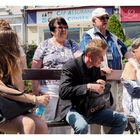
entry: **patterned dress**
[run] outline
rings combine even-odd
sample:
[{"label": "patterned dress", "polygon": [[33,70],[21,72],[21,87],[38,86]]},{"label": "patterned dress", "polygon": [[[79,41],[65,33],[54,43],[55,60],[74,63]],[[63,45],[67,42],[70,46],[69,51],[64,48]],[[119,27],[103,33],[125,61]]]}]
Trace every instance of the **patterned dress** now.
[{"label": "patterned dress", "polygon": [[[63,64],[70,59],[74,57],[74,53],[79,53],[81,54],[80,48],[78,46],[74,41],[68,40],[65,41],[64,46],[58,46],[60,47],[55,46],[51,39],[48,39],[41,43],[36,50],[33,59],[36,60],[42,60],[42,68],[45,69],[62,69]],[[49,121],[54,120],[55,116],[56,109],[58,100],[59,92],[58,94],[59,84],[59,80],[43,80],[41,81],[40,82],[41,87],[40,91],[41,93],[45,93],[45,92],[49,93],[50,97],[50,99],[49,103],[46,108],[46,112],[44,116],[43,116],[45,120]],[[58,128],[60,129],[58,130],[55,129],[53,132],[52,131],[48,133],[66,133],[68,132],[59,132],[63,129]],[[65,131],[67,130],[64,127]]]}]

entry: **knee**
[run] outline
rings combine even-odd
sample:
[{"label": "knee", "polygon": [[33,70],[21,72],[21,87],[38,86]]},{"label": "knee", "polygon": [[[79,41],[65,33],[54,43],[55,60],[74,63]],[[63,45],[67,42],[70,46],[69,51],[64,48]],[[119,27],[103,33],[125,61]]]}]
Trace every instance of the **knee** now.
[{"label": "knee", "polygon": [[35,124],[34,120],[29,117],[25,116],[20,116],[19,118],[18,116],[18,121],[17,122],[19,125],[19,131],[22,135],[22,133],[25,134],[34,134],[35,130]]},{"label": "knee", "polygon": [[119,123],[122,127],[126,128],[128,123],[128,120],[126,116],[122,114],[118,114],[118,119]]},{"label": "knee", "polygon": [[74,128],[75,134],[87,134],[88,132],[88,124],[83,122],[84,123],[81,123]]},{"label": "knee", "polygon": [[35,126],[35,122],[32,118],[26,117],[27,118],[23,118],[23,127],[29,130],[30,131],[35,130],[36,124]]},{"label": "knee", "polygon": [[122,121],[124,128],[126,128],[128,123],[128,118],[127,117],[123,115],[122,117]]},{"label": "knee", "polygon": [[47,134],[48,132],[48,127],[46,123],[46,122],[39,118],[39,120],[37,117],[36,121],[36,125],[35,123],[36,127],[36,132],[34,133],[39,134]]}]

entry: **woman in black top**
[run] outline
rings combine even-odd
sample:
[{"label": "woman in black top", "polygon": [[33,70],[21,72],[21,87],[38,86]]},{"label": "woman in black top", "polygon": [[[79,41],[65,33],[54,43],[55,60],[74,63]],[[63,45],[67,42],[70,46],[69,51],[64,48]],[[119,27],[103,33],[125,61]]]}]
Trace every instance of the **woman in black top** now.
[{"label": "woman in black top", "polygon": [[[0,27],[0,89],[3,87],[10,92],[14,91],[16,93],[24,91],[24,85],[22,79],[22,64],[20,52],[19,50],[18,39],[16,32],[11,29],[11,28],[7,26],[2,26],[4,27]],[[1,123],[0,126],[0,130],[1,132],[10,133],[31,134],[37,133],[36,134],[42,133],[46,134],[48,130],[46,123],[38,117],[31,113],[27,113],[29,114],[21,115],[13,119],[6,122]],[[4,96],[11,99],[24,102],[36,104],[47,105],[49,98],[49,96],[45,94],[44,96],[40,96],[36,97],[35,95],[27,94],[26,93],[20,96],[14,96],[6,95],[0,92],[0,96]],[[12,89],[14,88],[10,88],[6,85],[11,85],[16,87],[18,90]]]}]

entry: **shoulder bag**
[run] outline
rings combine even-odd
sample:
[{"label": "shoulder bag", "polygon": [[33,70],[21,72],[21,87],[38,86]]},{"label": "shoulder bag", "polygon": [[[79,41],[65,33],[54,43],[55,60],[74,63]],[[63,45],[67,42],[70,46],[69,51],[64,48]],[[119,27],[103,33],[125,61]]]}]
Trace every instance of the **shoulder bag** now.
[{"label": "shoulder bag", "polygon": [[[10,120],[20,115],[31,112],[31,111],[35,106],[34,104],[28,103],[17,101],[1,96],[0,97],[0,123],[4,122],[8,120]],[[16,94],[18,93],[11,93],[8,91],[7,91],[8,93],[1,91],[2,87],[0,90],[1,94],[3,93],[13,96],[19,96],[23,94],[25,93]]]},{"label": "shoulder bag", "polygon": [[108,82],[105,86],[104,92],[103,94],[99,94],[95,92],[87,92],[86,96],[82,99],[80,101],[79,105],[76,107],[78,111],[82,114],[87,117],[91,116],[92,114],[97,112],[98,111],[102,109],[111,107],[111,106],[113,103],[113,98],[110,90],[111,86]]}]

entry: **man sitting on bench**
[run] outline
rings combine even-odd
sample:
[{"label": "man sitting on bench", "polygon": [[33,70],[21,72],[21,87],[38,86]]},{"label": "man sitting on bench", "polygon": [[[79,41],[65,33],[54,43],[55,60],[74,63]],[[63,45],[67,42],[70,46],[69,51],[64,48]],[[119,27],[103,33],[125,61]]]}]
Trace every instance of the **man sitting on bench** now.
[{"label": "man sitting on bench", "polygon": [[78,108],[79,104],[81,104],[81,100],[87,96],[87,91],[92,92],[97,92],[98,94],[102,94],[104,89],[105,82],[102,78],[100,68],[100,66],[104,59],[103,59],[106,52],[107,45],[104,41],[97,39],[93,39],[86,47],[85,53],[81,56],[75,59],[73,59],[69,61],[64,64],[61,76],[59,94],[61,99],[60,99],[58,107],[57,114],[58,115],[57,120],[65,118],[68,123],[72,126],[75,132],[75,134],[84,134],[88,133],[88,124],[92,124],[94,123],[102,125],[111,127],[110,131],[107,133],[112,134],[122,134],[126,127],[127,123],[127,119],[124,115],[114,111],[112,109],[108,108],[103,108],[94,113],[87,117],[82,110],[82,108]]}]

